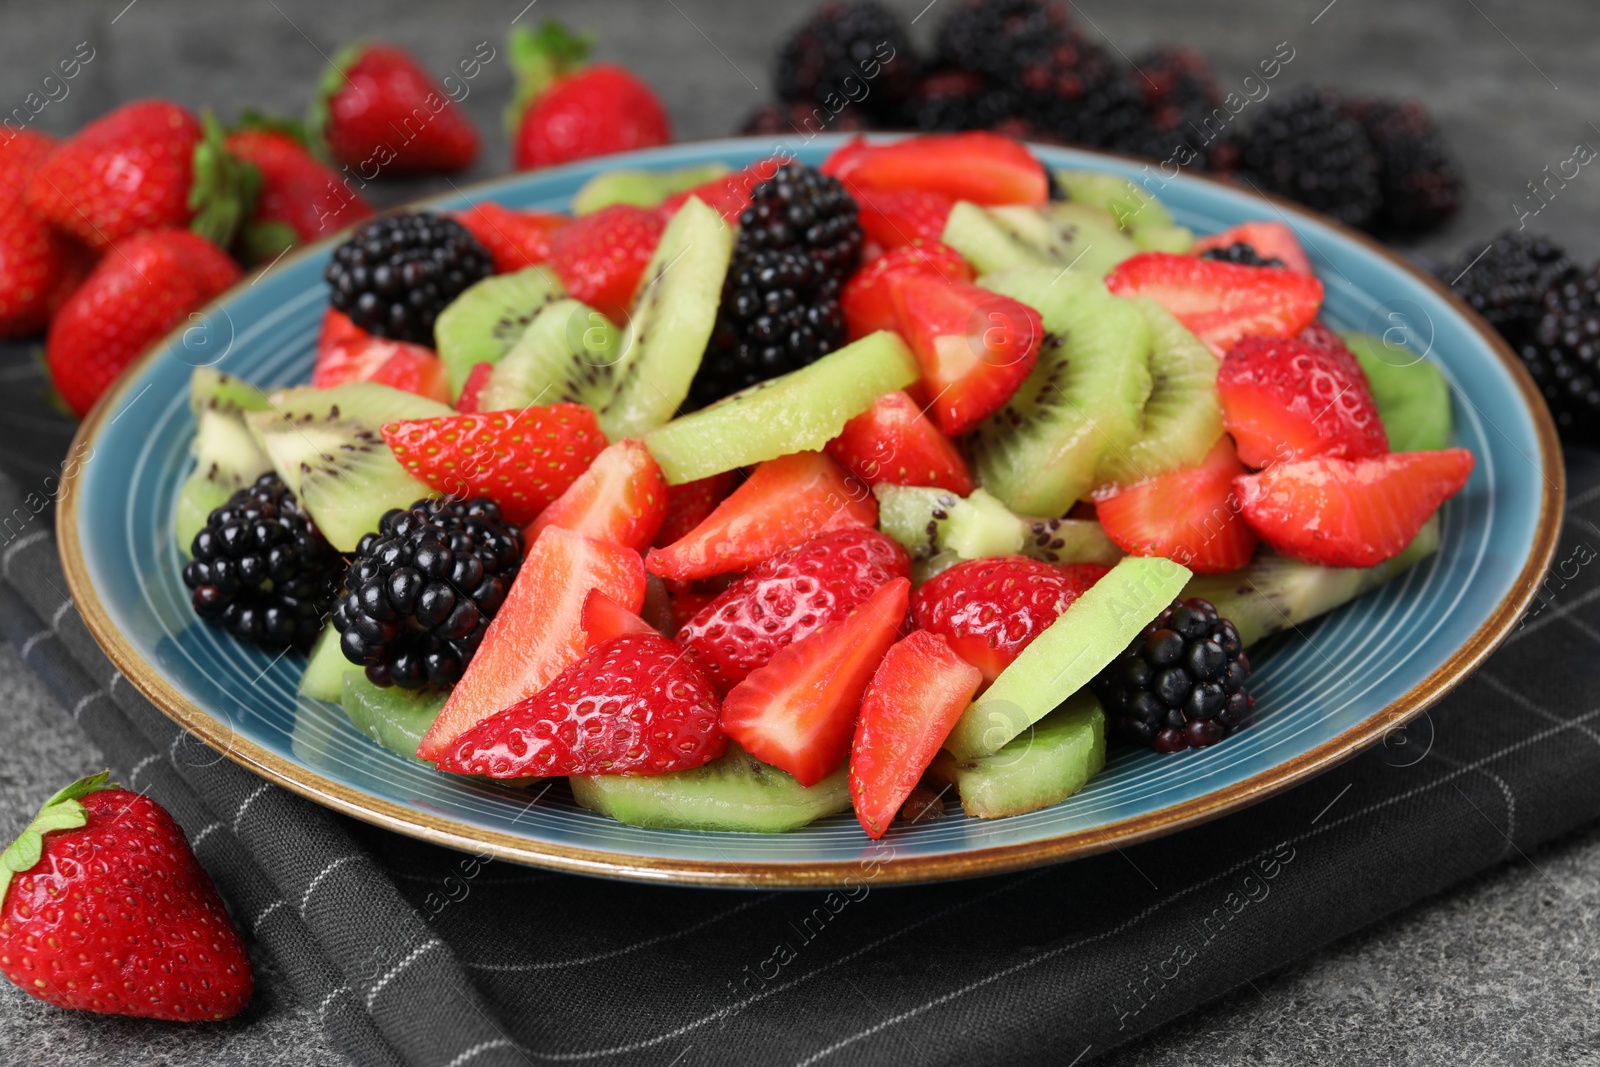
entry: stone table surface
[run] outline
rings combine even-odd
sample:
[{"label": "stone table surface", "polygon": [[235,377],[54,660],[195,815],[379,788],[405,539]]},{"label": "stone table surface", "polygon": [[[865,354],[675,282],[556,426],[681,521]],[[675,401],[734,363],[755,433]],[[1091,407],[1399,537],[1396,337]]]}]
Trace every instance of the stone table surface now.
[{"label": "stone table surface", "polygon": [[[510,23],[554,17],[600,33],[599,56],[628,64],[662,91],[682,140],[726,135],[768,95],[773,44],[812,4],[719,0],[462,0],[436,4],[279,0],[243,5],[164,0],[0,3],[0,118],[35,92],[55,96],[33,119],[38,128],[63,135],[121,101],[152,95],[212,107],[227,121],[247,105],[278,114],[300,114],[329,54],[359,36],[397,40],[442,72],[487,40],[498,50],[464,101],[485,137],[485,151],[469,180],[503,172],[509,156],[498,116],[511,84],[503,44]],[[1128,56],[1159,43],[1186,43],[1207,53],[1227,89],[1286,41],[1295,55],[1274,93],[1304,82],[1426,101],[1463,162],[1470,188],[1466,208],[1448,230],[1414,249],[1434,259],[1485,246],[1496,231],[1519,224],[1556,237],[1585,262],[1600,256],[1600,170],[1589,167],[1540,201],[1529,189],[1585,145],[1600,145],[1600,73],[1595,66],[1600,6],[1587,0],[1409,0],[1214,0],[1093,0],[1075,5],[1077,19]],[[1592,827],[1410,908],[1102,1060],[1123,1067],[1211,1063],[1545,1064],[1576,1035],[1591,1035],[1600,994],[1592,967],[1551,967],[1548,961],[1592,958],[1600,899],[1600,827]],[[57,1012],[0,983],[0,1061],[21,1064],[338,1064],[314,1017],[268,969],[255,1002],[236,1025],[186,1028]],[[16,834],[40,800],[68,779],[104,762],[7,645],[0,650],[0,840]],[[954,0],[897,1],[922,43]],[[373,199],[390,204],[442,186],[420,181],[375,184]],[[69,84],[44,83],[61,59],[93,55]]]}]

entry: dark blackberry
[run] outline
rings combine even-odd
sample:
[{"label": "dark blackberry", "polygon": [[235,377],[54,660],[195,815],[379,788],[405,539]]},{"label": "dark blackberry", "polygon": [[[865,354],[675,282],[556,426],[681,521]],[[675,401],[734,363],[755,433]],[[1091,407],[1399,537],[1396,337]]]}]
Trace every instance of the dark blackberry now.
[{"label": "dark blackberry", "polygon": [[[1090,59],[1073,70],[1062,70],[1058,78],[1043,88],[1021,93],[1016,113],[1045,139],[1100,148],[1120,148],[1149,127],[1148,113],[1142,98],[1125,71],[1100,57]],[[1084,45],[1077,52],[1081,55],[1094,46]]]},{"label": "dark blackberry", "polygon": [[1225,247],[1209,249],[1199,255],[1203,258],[1247,266],[1285,268],[1285,263],[1277,257],[1263,257],[1254,246],[1246,242],[1236,242]]},{"label": "dark blackberry", "polygon": [[1109,147],[1159,162],[1172,161],[1176,166],[1220,173],[1232,172],[1238,161],[1238,142],[1230,114],[1221,106],[1222,98],[1207,60],[1193,49],[1181,48],[1160,48],[1135,59],[1132,83],[1140,92],[1147,110],[1144,122],[1120,135]]},{"label": "dark blackberry", "polygon": [[1362,125],[1379,158],[1382,206],[1378,220],[1381,228],[1394,233],[1416,235],[1436,229],[1459,210],[1462,197],[1462,179],[1458,168],[1428,110],[1419,102],[1368,98],[1349,101],[1345,111]]},{"label": "dark blackberry", "polygon": [[1235,626],[1204,599],[1174,600],[1092,684],[1116,736],[1164,753],[1214,744],[1245,723],[1254,702],[1248,690],[1250,665]]},{"label": "dark blackberry", "polygon": [[1600,436],[1600,268],[1583,278],[1572,277],[1545,295],[1544,314],[1519,352],[1549,405],[1562,437],[1593,444]]},{"label": "dark blackberry", "polygon": [[1184,47],[1161,47],[1148,52],[1133,60],[1135,71],[1134,83],[1139,89],[1157,125],[1173,129],[1187,119],[1193,111],[1207,112],[1221,104],[1222,98],[1209,62],[1196,50]]},{"label": "dark blackberry", "polygon": [[341,635],[341,649],[350,661],[364,666],[367,678],[376,685],[412,689],[455,684],[474,655],[489,624],[501,606],[522,563],[524,541],[520,528],[502,521],[498,506],[485,498],[469,500],[420,500],[407,510],[392,509],[383,516],[376,532],[366,534],[359,542],[333,610],[332,622]]},{"label": "dark blackberry", "polygon": [[267,473],[251,485],[236,491],[223,506],[214,510],[191,544],[191,559],[181,574],[192,595],[192,606],[201,620],[263,645],[309,647],[317,635],[332,602],[343,563],[275,473]]},{"label": "dark blackberry", "polygon": [[928,74],[920,80],[902,109],[901,120],[905,126],[931,132],[952,132],[993,128],[1013,117],[1017,106],[1016,96],[1007,89],[990,85],[977,73],[956,69],[942,69]]},{"label": "dark blackberry", "polygon": [[1042,89],[1060,68],[1072,65],[1069,17],[1064,4],[1037,0],[962,0],[943,21],[936,35],[936,49],[943,64],[980,75],[994,85]]},{"label": "dark blackberry", "polygon": [[324,275],[331,288],[329,303],[371,334],[432,347],[435,317],[465,289],[493,273],[492,257],[458,221],[426,212],[379,217],[366,223],[334,250]]},{"label": "dark blackberry", "polygon": [[833,115],[825,106],[806,102],[773,103],[762,106],[748,116],[739,129],[740,134],[788,137],[797,135],[807,137],[826,132],[857,132],[871,128],[857,109],[846,108]]},{"label": "dark blackberry", "polygon": [[837,180],[809,167],[788,162],[752,190],[752,205],[742,213],[736,246],[724,286],[716,330],[691,388],[690,403],[699,407],[738,390],[807,365],[843,344],[845,333],[839,298],[843,284],[858,264],[863,240],[856,203]]},{"label": "dark blackberry", "polygon": [[1578,276],[1578,269],[1561,248],[1545,238],[1507,229],[1486,249],[1471,246],[1453,262],[1445,266],[1438,275],[1452,290],[1502,334],[1513,349],[1519,350],[1531,340],[1545,312],[1545,296]]},{"label": "dark blackberry", "polygon": [[1382,205],[1379,157],[1363,127],[1345,113],[1342,99],[1335,91],[1302,88],[1287,98],[1268,102],[1241,140],[1240,169],[1261,189],[1288,197],[1352,226],[1361,227],[1372,225]]},{"label": "dark blackberry", "polygon": [[875,0],[842,3],[831,0],[818,8],[781,46],[776,60],[775,79],[779,100],[838,106],[843,103],[877,117],[892,117],[911,92],[917,78],[918,60],[900,17]]}]

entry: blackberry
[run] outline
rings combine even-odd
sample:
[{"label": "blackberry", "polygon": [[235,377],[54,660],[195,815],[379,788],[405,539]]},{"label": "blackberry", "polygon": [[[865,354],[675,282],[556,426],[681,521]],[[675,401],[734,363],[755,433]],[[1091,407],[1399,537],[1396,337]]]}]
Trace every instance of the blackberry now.
[{"label": "blackberry", "polygon": [[1382,229],[1399,234],[1422,234],[1437,228],[1459,210],[1462,197],[1462,179],[1456,163],[1427,109],[1419,102],[1368,98],[1349,101],[1345,112],[1361,124],[1378,155],[1382,205],[1378,221]]},{"label": "blackberry", "polygon": [[1017,108],[1016,96],[1007,89],[990,85],[978,74],[963,70],[946,68],[929,73],[920,80],[902,108],[901,121],[908,127],[931,132],[952,132],[993,128],[1012,118]]},{"label": "blackberry", "polygon": [[1542,317],[1519,352],[1546,399],[1563,438],[1591,443],[1600,438],[1600,268],[1583,278],[1573,277],[1546,293]]},{"label": "blackberry", "polygon": [[455,684],[478,648],[487,627],[503,603],[521,565],[524,543],[521,529],[503,522],[497,504],[481,497],[470,501],[421,499],[408,509],[391,509],[380,520],[378,530],[361,538],[331,616],[347,660],[365,666],[366,677],[376,685],[412,689]]},{"label": "blackberry", "polygon": [[1225,247],[1209,249],[1201,253],[1199,257],[1213,260],[1248,266],[1285,268],[1285,263],[1277,257],[1263,257],[1254,246],[1246,242],[1236,242]]},{"label": "blackberry", "polygon": [[318,634],[333,599],[342,561],[276,474],[268,472],[251,485],[236,491],[223,506],[214,510],[191,544],[191,559],[181,574],[192,594],[192,607],[202,620],[252,642],[274,646],[309,647]]},{"label": "blackberry", "polygon": [[863,238],[856,204],[837,180],[812,168],[788,162],[752,191],[752,204],[741,215],[738,239],[723,290],[716,329],[690,392],[691,405],[701,406],[743,388],[805,366],[842,345],[846,334],[838,295],[859,261]]},{"label": "blackberry", "polygon": [[857,109],[846,108],[833,115],[825,107],[807,102],[766,104],[752,112],[741,125],[739,132],[746,135],[809,136],[824,132],[857,132],[871,128]]},{"label": "blackberry", "polygon": [[1500,234],[1487,249],[1469,248],[1439,273],[1440,279],[1503,335],[1513,349],[1519,350],[1530,341],[1545,312],[1545,296],[1578,276],[1578,269],[1561,248],[1543,237],[1507,230]]},{"label": "blackberry", "polygon": [[1302,88],[1287,98],[1267,103],[1242,139],[1239,168],[1263,190],[1284,195],[1353,227],[1370,226],[1382,205],[1379,157],[1362,125],[1345,114],[1342,98],[1335,91]]},{"label": "blackberry", "polygon": [[1022,88],[1042,89],[1061,67],[1072,66],[1070,25],[1065,4],[1037,0],[963,0],[943,21],[935,37],[938,56],[945,65],[975,73],[993,84]]},{"label": "blackberry", "polygon": [[1172,160],[1175,164],[1225,174],[1237,166],[1238,147],[1230,116],[1221,108],[1222,98],[1209,63],[1195,49],[1168,47],[1147,53],[1134,60],[1135,75],[1131,82],[1140,92],[1147,110],[1145,121],[1120,135],[1110,148],[1160,162]]},{"label": "blackberry", "polygon": [[829,0],[782,44],[776,60],[775,79],[778,97],[784,102],[835,105],[840,101],[852,101],[850,107],[877,117],[892,117],[913,89],[919,66],[909,37],[899,17],[876,0],[845,3]]},{"label": "blackberry", "polygon": [[1161,47],[1144,54],[1132,62],[1137,74],[1134,80],[1158,125],[1170,128],[1177,126],[1195,111],[1207,112],[1221,104],[1222,98],[1209,62],[1196,50],[1184,47]]},{"label": "blackberry", "polygon": [[1214,744],[1245,723],[1254,702],[1248,691],[1250,665],[1235,626],[1204,599],[1174,600],[1097,678],[1092,687],[1102,703],[1113,731],[1123,739],[1166,753]]},{"label": "blackberry", "polygon": [[465,289],[494,272],[489,252],[456,220],[426,212],[381,217],[367,222],[334,251],[324,276],[331,288],[330,304],[371,334],[432,347],[435,317]]}]

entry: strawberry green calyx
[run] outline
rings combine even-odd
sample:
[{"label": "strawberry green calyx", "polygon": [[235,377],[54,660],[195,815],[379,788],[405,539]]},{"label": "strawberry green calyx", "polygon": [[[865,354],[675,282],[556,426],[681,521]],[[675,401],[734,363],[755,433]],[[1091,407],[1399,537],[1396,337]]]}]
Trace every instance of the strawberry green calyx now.
[{"label": "strawberry green calyx", "polygon": [[508,55],[518,85],[504,115],[508,133],[515,136],[523,115],[530,103],[547,90],[558,79],[574,72],[582,66],[593,44],[593,34],[574,34],[558,21],[548,20],[536,31],[524,26],[513,27],[508,39]]},{"label": "strawberry green calyx", "polygon": [[310,143],[319,152],[327,149],[327,138],[331,117],[331,98],[349,84],[347,72],[359,62],[369,47],[365,41],[351,44],[335,52],[321,76],[309,106],[304,124],[304,128]]},{"label": "strawberry green calyx", "polygon": [[260,112],[252,108],[247,108],[240,115],[238,119],[228,132],[233,133],[252,131],[263,131],[281,134],[290,138],[308,150],[315,151],[306,122],[300,120],[285,118]]},{"label": "strawberry green calyx", "polygon": [[299,236],[293,227],[280,220],[249,221],[241,230],[234,250],[239,258],[249,267],[254,267],[278,258],[281,254],[299,243]]},{"label": "strawberry green calyx", "polygon": [[194,214],[189,229],[224,249],[229,248],[242,223],[253,213],[260,190],[261,176],[256,166],[233,155],[226,147],[224,130],[209,109],[202,115],[203,137],[194,150],[193,179],[187,204]]},{"label": "strawberry green calyx", "polygon": [[0,905],[2,905],[12,877],[31,869],[42,859],[44,834],[55,831],[79,828],[87,824],[88,814],[81,802],[82,797],[104,789],[119,788],[115,783],[108,784],[109,770],[78,779],[48,799],[31,822],[0,856]]}]

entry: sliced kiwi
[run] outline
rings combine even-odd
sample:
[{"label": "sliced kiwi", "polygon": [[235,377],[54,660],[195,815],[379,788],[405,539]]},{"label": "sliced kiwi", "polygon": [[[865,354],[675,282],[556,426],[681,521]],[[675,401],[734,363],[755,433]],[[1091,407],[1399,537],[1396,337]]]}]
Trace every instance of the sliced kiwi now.
[{"label": "sliced kiwi", "polygon": [[1143,315],[1126,300],[1111,296],[1098,279],[1037,268],[1020,268],[986,276],[979,283],[1038,309],[1046,332],[1036,366],[1003,408],[983,422],[972,435],[972,456],[980,482],[1014,512],[1045,516],[1062,516],[1095,485],[1095,470],[1105,454],[1131,445],[1139,433],[1140,415],[1153,386],[1148,363],[1151,331]]},{"label": "sliced kiwi", "polygon": [[1140,427],[1134,440],[1124,447],[1107,449],[1096,469],[1096,485],[1124,485],[1200,463],[1224,431],[1216,384],[1218,362],[1209,349],[1157,302],[1143,296],[1130,301],[1143,316],[1151,334],[1149,364],[1153,388],[1143,408]]},{"label": "sliced kiwi", "polygon": [[795,829],[825,816],[851,810],[846,766],[814,785],[806,788],[787,773],[763,763],[731,744],[725,756],[696,769],[646,777],[614,776],[571,777],[569,781],[576,801],[585,807],[630,825],[655,828],[773,833]]},{"label": "sliced kiwi", "polygon": [[360,670],[342,673],[340,701],[345,712],[356,727],[384,747],[410,759],[417,760],[416,750],[422,738],[437,717],[449,694],[444,690],[405,690],[398,687],[381,688],[372,684]]},{"label": "sliced kiwi", "polygon": [[363,534],[374,529],[385,511],[437,493],[402,469],[381,435],[381,426],[393,420],[450,416],[451,409],[434,401],[372,382],[354,382],[327,389],[296,387],[269,396],[270,410],[250,413],[244,418],[255,438],[290,491],[296,494],[330,544],[340,552],[352,551]]},{"label": "sliced kiwi", "polygon": [[486,411],[515,410],[534,405],[568,402],[581,403],[597,408],[612,397],[612,370],[621,353],[622,333],[600,312],[576,300],[561,297],[540,310],[505,356],[496,364],[480,394],[479,407]]},{"label": "sliced kiwi", "polygon": [[643,439],[663,470],[669,485],[676,485],[795,452],[820,449],[842,431],[845,422],[871,407],[878,397],[913,383],[920,375],[916,360],[901,338],[891,331],[878,331],[831,353],[806,367],[749,388],[646,433]]},{"label": "sliced kiwi", "polygon": [[1174,226],[1173,217],[1157,198],[1131,180],[1101,171],[1059,169],[1052,172],[1056,182],[1068,194],[1065,202],[1083,205],[1101,210],[1113,219],[1119,227],[1131,231],[1148,228]]},{"label": "sliced kiwi", "polygon": [[1117,230],[1115,223],[1102,212],[1069,204],[1056,205],[1048,209],[1019,206],[982,208],[967,202],[958,202],[951,212],[941,240],[962,254],[980,274],[1022,266],[1044,266],[1103,278],[1117,263],[1137,253],[1138,248]]},{"label": "sliced kiwi", "polygon": [[959,759],[946,751],[939,752],[929,770],[933,776],[956,786],[965,813],[976,818],[997,818],[1024,814],[1060,802],[1080,789],[1106,765],[1105,716],[1098,702],[1086,691],[1082,691],[991,755]]},{"label": "sliced kiwi", "polygon": [[539,264],[516,272],[491,276],[469,287],[437,316],[434,333],[437,350],[447,373],[452,396],[458,396],[473,367],[479,362],[498,363],[520,338],[536,315],[565,294],[562,284],[553,271]]},{"label": "sliced kiwi", "polygon": [[1347,333],[1343,338],[1359,361],[1367,379],[1392,451],[1399,452],[1434,450],[1450,447],[1453,425],[1448,384],[1439,368],[1405,349],[1392,348],[1381,338],[1366,333]]},{"label": "sliced kiwi", "polygon": [[943,746],[960,759],[993,754],[1086,685],[1135,637],[1140,630],[1178,595],[1191,575],[1187,568],[1161,557],[1126,557],[1068,607],[1046,630],[1039,634],[962,715]]},{"label": "sliced kiwi", "polygon": [[360,672],[362,668],[346,659],[340,647],[340,633],[329,624],[324,629],[313,646],[298,686],[298,693],[309,698],[337,703],[342,699],[344,675],[351,672]]},{"label": "sliced kiwi", "polygon": [[244,412],[262,410],[268,405],[264,394],[256,387],[208,367],[198,367],[191,374],[190,404],[196,420],[196,433],[190,447],[197,465],[180,489],[175,506],[173,534],[180,550],[187,555],[195,535],[206,523],[212,510],[223,505],[234,492],[248,485],[273,467],[244,424]]},{"label": "sliced kiwi", "polygon": [[1047,562],[1064,565],[1083,563],[1094,563],[1110,566],[1118,562],[1124,554],[1107,535],[1098,521],[1066,518],[1024,518],[1026,528],[1022,554]]},{"label": "sliced kiwi", "polygon": [[1123,555],[1096,521],[1017,516],[981,487],[966,499],[942,488],[880,484],[872,489],[879,503],[879,528],[909,551],[915,567],[922,564],[920,581],[957,562],[967,559],[1020,553],[1055,564],[1091,563],[1115,564]]},{"label": "sliced kiwi", "polygon": [[1193,249],[1196,239],[1192,230],[1182,226],[1158,226],[1141,228],[1131,232],[1131,239],[1140,251],[1162,252],[1181,255],[1189,253]]},{"label": "sliced kiwi", "polygon": [[662,171],[630,169],[610,170],[595,176],[583,185],[573,197],[571,207],[573,215],[584,216],[616,204],[625,204],[643,207],[654,207],[677,193],[688,190],[729,173],[731,168],[721,162]]}]

